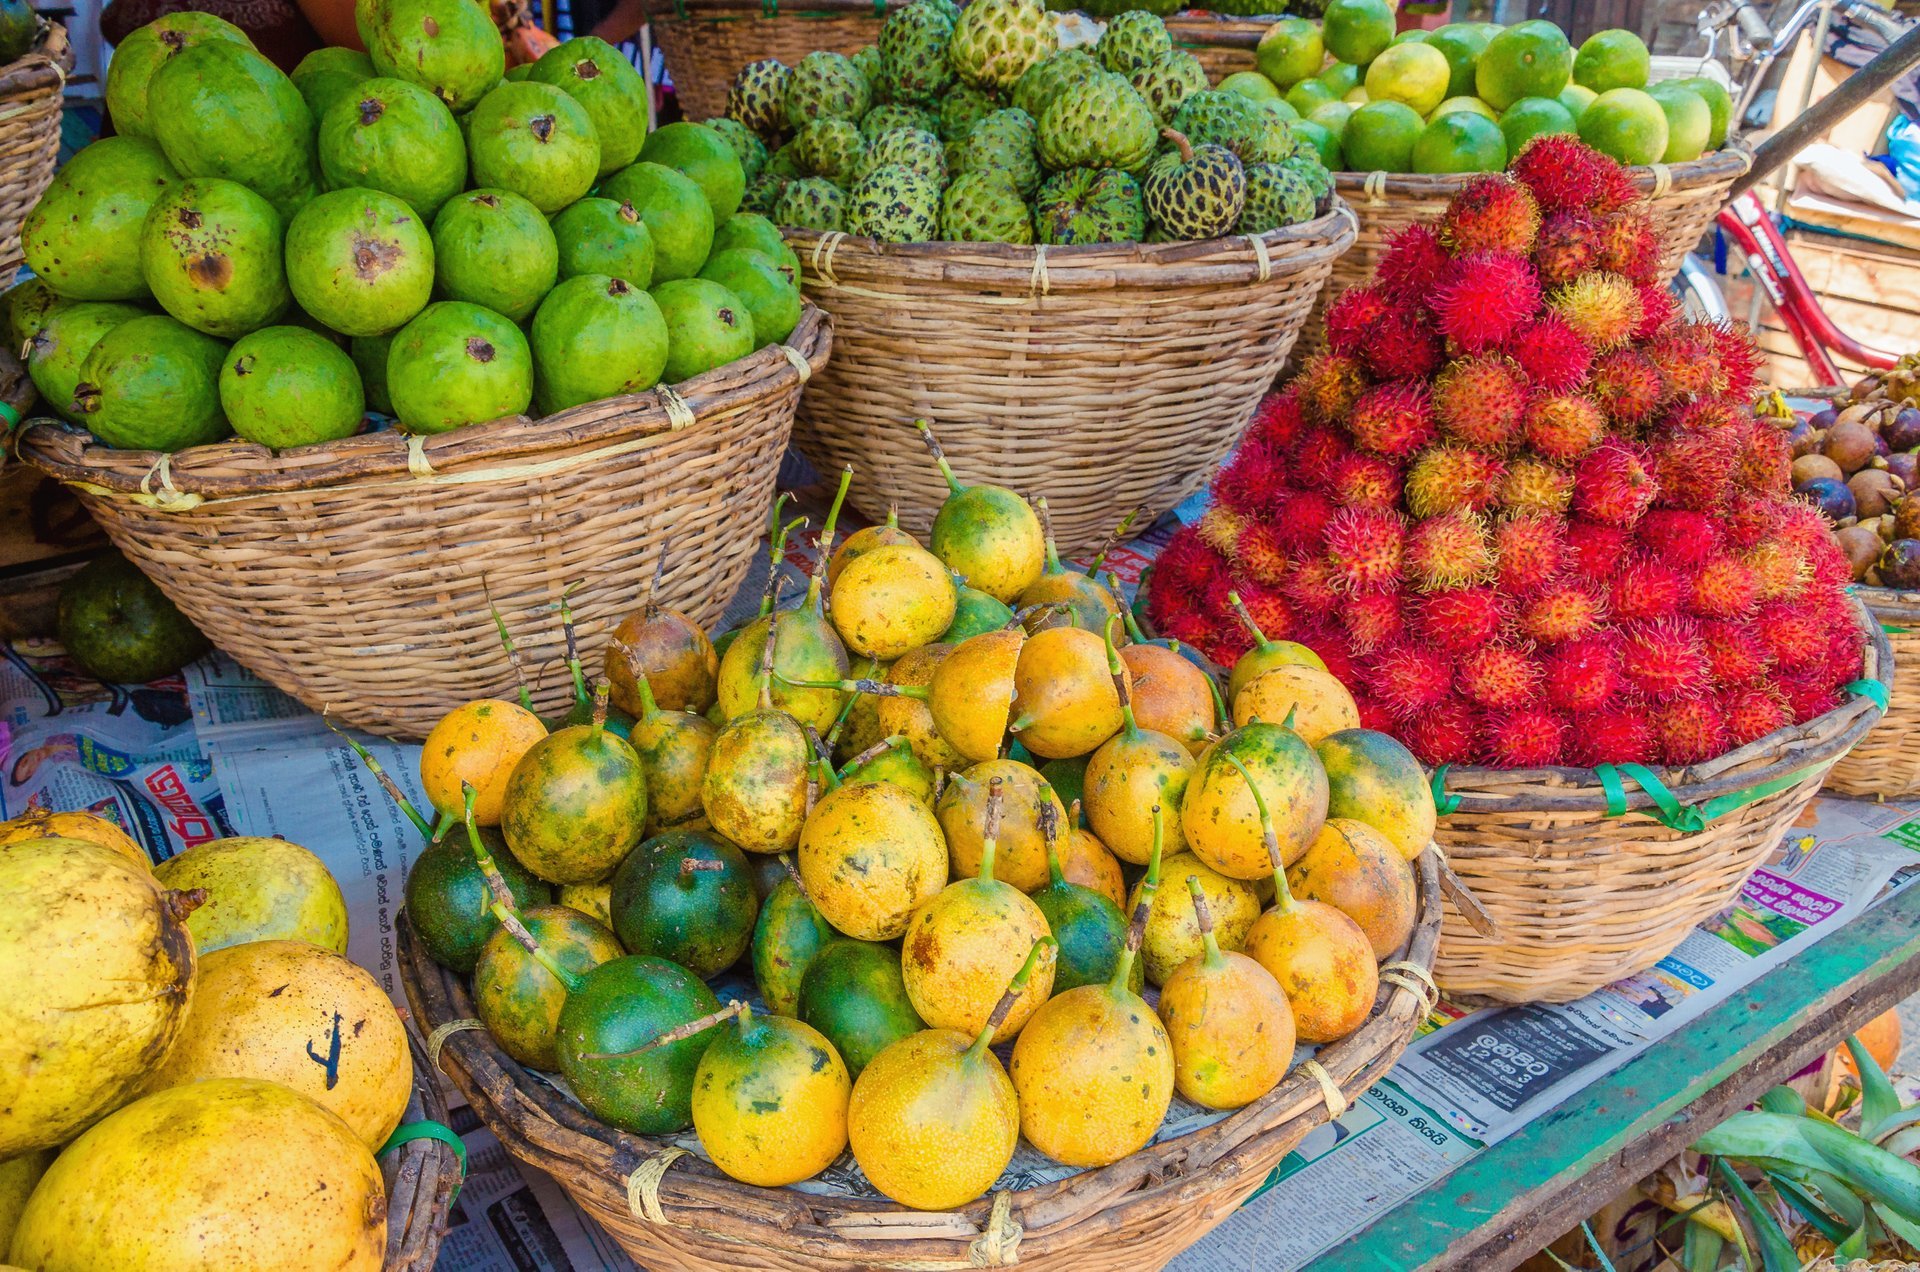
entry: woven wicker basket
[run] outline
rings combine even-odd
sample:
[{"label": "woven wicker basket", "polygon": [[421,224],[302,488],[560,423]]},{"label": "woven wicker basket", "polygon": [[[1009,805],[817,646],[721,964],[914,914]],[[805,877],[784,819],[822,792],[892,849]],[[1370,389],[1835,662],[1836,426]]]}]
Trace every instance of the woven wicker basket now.
[{"label": "woven wicker basket", "polygon": [[849,55],[876,41],[887,10],[902,6],[907,0],[797,0],[794,8],[783,8],[777,0],[671,0],[672,13],[650,12],[648,20],[686,118],[697,120],[723,115],[730,84],[745,64],[770,57],[791,66],[811,51],[830,51]]},{"label": "woven wicker basket", "polygon": [[794,434],[797,447],[821,469],[855,466],[854,504],[875,521],[894,506],[908,531],[923,535],[947,492],[912,423],[918,416],[931,420],[961,482],[991,481],[1048,498],[1062,551],[1085,549],[1101,541],[1128,513],[1145,506],[1149,521],[1203,486],[1234,444],[1284,361],[1334,262],[1354,240],[1354,219],[1339,205],[1327,217],[1257,236],[1171,244],[1102,244],[1047,248],[972,243],[894,244],[802,230],[785,231],[802,262],[804,292],[835,317],[835,360],[802,400]]},{"label": "woven wicker basket", "polygon": [[1257,69],[1255,52],[1259,39],[1279,18],[1275,16],[1234,16],[1199,10],[1183,10],[1164,20],[1176,47],[1192,53],[1201,63],[1211,83],[1216,85],[1229,74]]},{"label": "woven wicker basket", "polygon": [[[1830,769],[1880,720],[1881,709],[1870,697],[1855,693],[1842,706],[1805,724],[1784,728],[1708,763],[1651,772],[1679,809],[1662,809],[1652,788],[1623,765],[1615,817],[1599,772],[1591,769],[1500,770],[1461,766],[1441,771],[1443,815],[1436,836],[1454,869],[1496,924],[1497,936],[1481,935],[1449,904],[1435,976],[1446,991],[1514,1002],[1566,1002],[1655,965],[1696,926],[1730,903],[1819,791]],[[1892,656],[1885,636],[1863,606],[1855,604],[1857,618],[1868,637],[1864,678],[1890,685]]]},{"label": "woven wicker basket", "polygon": [[9,286],[22,262],[20,232],[26,217],[54,177],[59,147],[64,85],[74,62],[65,27],[50,23],[43,31],[33,51],[0,68],[0,289]]},{"label": "woven wicker basket", "polygon": [[[435,1138],[412,1138],[379,1156],[388,1202],[387,1243],[382,1272],[431,1272],[448,1225],[448,1212],[463,1179],[463,1162],[451,1146]],[[409,1026],[407,1033],[415,1074],[414,1088],[401,1122],[403,1128],[422,1122],[446,1125],[449,1112],[438,1080],[428,1062],[426,1050],[415,1029]]]},{"label": "woven wicker basket", "polygon": [[1824,789],[1849,796],[1897,799],[1920,793],[1920,593],[1861,587],[1855,593],[1880,625],[1892,653],[1891,705],[1881,720],[1854,748],[1834,765]]},{"label": "woven wicker basket", "polygon": [[511,692],[516,678],[489,619],[489,597],[498,604],[530,667],[544,673],[533,695],[541,711],[562,710],[570,699],[560,628],[551,608],[570,585],[588,647],[634,606],[664,551],[673,555],[660,598],[706,624],[717,620],[749,570],[802,384],[825,365],[833,338],[827,317],[810,306],[786,346],[771,347],[673,388],[588,404],[539,421],[513,417],[424,439],[389,430],[281,452],[235,440],[166,455],[108,448],[60,422],[32,421],[19,433],[22,458],[74,487],[104,530],[222,650],[314,709],[330,706],[347,722],[387,735],[423,736],[451,704]]},{"label": "woven wicker basket", "polygon": [[[509,1151],[551,1174],[643,1267],[708,1272],[877,1268],[948,1269],[1006,1267],[1104,1272],[1159,1267],[1228,1217],[1310,1129],[1329,1121],[1329,1098],[1342,1108],[1391,1067],[1430,1007],[1416,972],[1392,975],[1370,1020],[1349,1038],[1318,1051],[1319,1077],[1304,1065],[1261,1100],[1204,1129],[1155,1145],[1113,1165],[1037,1187],[1000,1192],[950,1212],[919,1212],[887,1202],[743,1185],[723,1175],[704,1158],[655,1139],[612,1131],[506,1056],[473,1018],[474,1006],[460,980],[429,961],[401,923],[401,976],[417,1018],[443,1040],[439,1062]],[[1422,913],[1413,938],[1394,958],[1421,970],[1431,965],[1439,928],[1438,858],[1430,851],[1418,861]]]}]

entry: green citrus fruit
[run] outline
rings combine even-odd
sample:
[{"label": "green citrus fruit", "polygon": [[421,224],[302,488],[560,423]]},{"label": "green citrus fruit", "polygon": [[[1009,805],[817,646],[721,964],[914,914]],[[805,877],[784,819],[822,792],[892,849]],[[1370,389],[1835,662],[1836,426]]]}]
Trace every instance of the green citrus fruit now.
[{"label": "green citrus fruit", "polygon": [[1412,148],[1412,171],[1419,173],[1497,172],[1504,169],[1508,160],[1504,136],[1498,124],[1473,112],[1455,111],[1426,125]]},{"label": "green citrus fruit", "polygon": [[1571,83],[1556,96],[1555,100],[1559,101],[1577,121],[1586,108],[1599,96],[1595,91],[1580,85]]},{"label": "green citrus fruit", "polygon": [[1661,161],[1668,149],[1669,125],[1665,109],[1648,93],[1635,89],[1614,89],[1602,94],[1578,117],[1578,129],[1581,139],[1588,145],[1627,165],[1644,165]]},{"label": "green citrus fruit", "polygon": [[1275,23],[1261,36],[1256,49],[1256,63],[1261,73],[1282,90],[1317,73],[1326,57],[1321,30],[1314,23],[1302,18],[1286,18]]},{"label": "green citrus fruit", "polygon": [[1323,33],[1326,50],[1339,60],[1364,67],[1391,45],[1396,33],[1394,7],[1386,0],[1330,0],[1324,12]]},{"label": "green citrus fruit", "polygon": [[1650,56],[1646,45],[1635,32],[1622,29],[1611,29],[1598,32],[1587,39],[1579,49],[1572,70],[1573,81],[1598,93],[1617,88],[1643,88],[1647,85],[1650,68]]},{"label": "green citrus fruit", "polygon": [[1343,135],[1348,121],[1357,107],[1345,102],[1332,102],[1319,107],[1307,118],[1308,122],[1313,122],[1328,130],[1337,142]]},{"label": "green citrus fruit", "polygon": [[1365,104],[1371,100],[1371,96],[1363,85],[1348,91],[1340,100],[1357,105]]},{"label": "green citrus fruit", "polygon": [[1256,106],[1276,116],[1286,122],[1291,123],[1300,119],[1302,115],[1284,99],[1277,98],[1270,100],[1254,99]]},{"label": "green citrus fruit", "polygon": [[1450,68],[1445,55],[1423,43],[1411,42],[1392,46],[1377,57],[1367,68],[1365,84],[1370,100],[1392,100],[1404,102],[1424,116],[1432,112],[1445,98],[1450,79]]},{"label": "green citrus fruit", "polygon": [[1314,77],[1337,96],[1342,96],[1361,84],[1364,78],[1363,68],[1344,62],[1333,62]]},{"label": "green citrus fruit", "polygon": [[1428,121],[1456,112],[1464,112],[1476,114],[1491,120],[1496,120],[1500,117],[1482,99],[1469,95],[1447,98],[1427,114]]},{"label": "green citrus fruit", "polygon": [[1311,121],[1299,121],[1292,126],[1295,137],[1311,143],[1319,155],[1322,165],[1330,171],[1340,170],[1343,165],[1343,157],[1338,139],[1333,132],[1324,126]]},{"label": "green citrus fruit", "polygon": [[1724,144],[1730,127],[1733,103],[1727,88],[1718,81],[1709,77],[1702,76],[1672,81],[1675,85],[1689,89],[1699,94],[1708,106],[1712,117],[1712,127],[1709,135],[1707,149],[1716,151]]},{"label": "green citrus fruit", "polygon": [[1448,60],[1450,69],[1449,98],[1469,95],[1475,92],[1475,67],[1493,34],[1491,30],[1483,30],[1478,24],[1454,23],[1431,32],[1426,42],[1428,46],[1441,52]]},{"label": "green citrus fruit", "polygon": [[1500,116],[1499,123],[1505,138],[1509,156],[1516,156],[1527,141],[1538,135],[1553,133],[1577,133],[1576,121],[1572,113],[1556,99],[1530,97],[1521,99]]},{"label": "green citrus fruit", "polygon": [[1281,101],[1281,91],[1272,79],[1262,72],[1252,71],[1239,71],[1226,77],[1217,85],[1218,89],[1237,93],[1257,101]]},{"label": "green citrus fruit", "polygon": [[1503,110],[1525,96],[1555,96],[1569,84],[1573,59],[1572,49],[1564,33],[1551,22],[1536,19],[1504,29],[1489,42],[1476,67],[1477,94],[1497,110]]},{"label": "green citrus fruit", "polygon": [[1303,117],[1309,116],[1318,107],[1340,99],[1327,85],[1314,78],[1301,81],[1288,90],[1284,101]]},{"label": "green citrus fruit", "polygon": [[1411,172],[1414,145],[1427,125],[1418,113],[1402,102],[1369,102],[1353,111],[1342,137],[1342,149],[1352,171]]},{"label": "green citrus fruit", "polygon": [[1671,82],[1653,84],[1646,92],[1661,106],[1667,118],[1668,140],[1661,161],[1670,164],[1690,161],[1697,158],[1707,149],[1713,125],[1712,113],[1706,101],[1696,92]]}]

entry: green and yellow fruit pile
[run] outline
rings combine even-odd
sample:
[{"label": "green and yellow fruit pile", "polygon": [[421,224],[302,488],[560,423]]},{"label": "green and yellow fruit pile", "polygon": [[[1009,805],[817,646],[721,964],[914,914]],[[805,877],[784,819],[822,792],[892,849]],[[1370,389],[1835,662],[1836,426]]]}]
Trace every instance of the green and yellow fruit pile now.
[{"label": "green and yellow fruit pile", "polygon": [[771,58],[745,66],[731,87],[727,109],[747,170],[744,206],[789,227],[850,233],[889,242],[965,241],[1031,244],[1191,240],[1262,232],[1311,219],[1325,210],[1332,186],[1313,139],[1293,132],[1283,115],[1248,97],[1210,88],[1199,60],[1174,46],[1161,18],[1138,10],[1113,17],[1096,45],[1060,49],[1053,15],[1037,0],[980,0],[962,9],[947,0],[917,0],[886,19],[877,45],[854,54],[812,52],[790,68]]},{"label": "green and yellow fruit pile", "polygon": [[737,215],[746,178],[729,136],[686,122],[647,132],[647,85],[621,52],[593,37],[572,40],[504,76],[502,40],[485,9],[465,0],[361,0],[356,15],[369,54],[322,48],[285,76],[224,20],[194,11],[165,16],[133,33],[116,52],[105,95],[118,135],[87,146],[64,167],[26,221],[22,249],[34,276],[6,299],[7,332],[47,406],[114,447],[171,451],[236,435],[277,449],[334,440],[360,432],[369,406],[414,433],[435,433],[532,410],[542,414],[688,379],[786,338],[801,316],[796,260],[764,216]]},{"label": "green and yellow fruit pile", "polygon": [[[1141,1149],[1158,1133],[1174,1093],[1221,1110],[1258,1100],[1289,1071],[1296,1041],[1327,1043],[1354,1031],[1374,1009],[1380,961],[1406,945],[1417,918],[1413,860],[1429,843],[1436,815],[1421,769],[1404,746],[1360,727],[1354,700],[1303,645],[1272,643],[1233,667],[1234,716],[1227,719],[1209,665],[1179,644],[1132,639],[1112,583],[1060,563],[1039,506],[998,485],[961,486],[927,437],[952,489],[924,544],[889,523],[835,539],[843,476],[805,597],[712,642],[685,616],[651,603],[616,629],[598,693],[552,731],[522,705],[490,700],[454,710],[425,741],[421,776],[438,822],[413,814],[432,842],[407,881],[408,915],[428,955],[471,980],[478,1015],[503,1049],[526,1066],[561,1072],[589,1111],[619,1129],[663,1136],[693,1127],[714,1163],[741,1181],[780,1186],[818,1174],[849,1147],[870,1180],[896,1202],[936,1210],[980,1197],[1003,1172],[1020,1136],[1060,1163],[1099,1167]],[[708,980],[749,970],[760,1002],[721,1005]],[[1009,1066],[988,1048],[1012,1043]]]},{"label": "green and yellow fruit pile", "polygon": [[375,1272],[384,1255],[386,1203],[376,1156],[401,1119],[414,1081],[405,1030],[385,992],[369,973],[346,959],[347,915],[339,888],[322,863],[304,848],[276,839],[234,838],[206,842],[151,868],[142,849],[114,823],[88,814],[36,812],[0,825],[0,885],[9,903],[0,919],[0,1252],[11,1265],[43,1271],[282,1266],[295,1249],[301,1264]]},{"label": "green and yellow fruit pile", "polygon": [[1279,99],[1328,141],[1328,166],[1353,171],[1453,173],[1503,170],[1531,137],[1546,133],[1578,134],[1589,146],[1629,165],[1688,162],[1725,144],[1732,108],[1730,94],[1719,81],[1705,77],[1649,83],[1650,53],[1635,33],[1617,29],[1598,32],[1575,50],[1560,27],[1541,19],[1510,25],[1461,21],[1433,31],[1396,32],[1392,5],[1385,0],[1330,0],[1321,23],[1298,17],[1279,20],[1260,38],[1256,72],[1237,73],[1222,86]]}]

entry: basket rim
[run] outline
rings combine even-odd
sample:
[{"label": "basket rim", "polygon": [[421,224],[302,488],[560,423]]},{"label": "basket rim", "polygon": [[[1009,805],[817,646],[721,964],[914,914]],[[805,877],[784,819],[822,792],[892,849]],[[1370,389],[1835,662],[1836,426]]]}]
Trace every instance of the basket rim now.
[{"label": "basket rim", "polygon": [[[1304,1118],[1312,1126],[1327,1121],[1329,1088],[1351,1102],[1392,1066],[1431,1006],[1428,994],[1407,974],[1382,983],[1372,1014],[1357,1031],[1315,1053],[1328,1084],[1298,1066],[1261,1099],[1207,1126],[1146,1148],[1118,1162],[1031,1189],[993,1193],[950,1211],[922,1212],[893,1202],[747,1185],[729,1178],[704,1158],[673,1148],[668,1139],[621,1132],[603,1124],[505,1055],[483,1028],[441,1033],[451,1021],[472,1017],[470,997],[458,977],[428,960],[403,912],[400,930],[402,980],[415,1014],[441,1038],[440,1054],[455,1060],[455,1080],[500,1138],[523,1144],[543,1169],[572,1168],[632,1207],[629,1178],[644,1164],[672,1154],[676,1168],[658,1176],[658,1205],[698,1212],[700,1219],[667,1219],[675,1227],[736,1243],[750,1227],[760,1240],[778,1235],[780,1247],[870,1264],[873,1259],[959,1258],[1013,1205],[1019,1206],[1023,1251],[1049,1249],[1089,1215],[1169,1195],[1206,1196],[1209,1176],[1222,1185],[1244,1180],[1246,1170],[1278,1136],[1292,1137]],[[1384,964],[1400,961],[1430,975],[1442,921],[1440,852],[1431,846],[1414,861],[1421,906],[1413,935]],[[518,1115],[498,1107],[507,1096],[529,1107]],[[815,1219],[822,1212],[848,1220],[840,1227]]]},{"label": "basket rim", "polygon": [[454,473],[499,461],[656,435],[696,426],[702,416],[735,411],[808,380],[826,366],[832,344],[831,316],[811,302],[804,302],[801,320],[783,344],[771,345],[680,384],[588,403],[536,420],[520,414],[432,435],[412,435],[393,427],[330,442],[278,450],[236,439],[168,452],[117,449],[95,441],[86,430],[46,416],[26,421],[15,433],[14,449],[23,461],[59,480],[98,492],[190,506],[200,498],[241,497],[350,486],[411,476]]},{"label": "basket rim", "polygon": [[1882,620],[1893,619],[1920,622],[1920,591],[1914,591],[1857,584],[1852,591],[1875,617]]},{"label": "basket rim", "polygon": [[777,0],[663,0],[643,0],[642,8],[648,23],[662,23],[753,19],[770,21],[782,18],[878,20],[907,5],[910,0],[843,0],[838,4],[822,4],[817,0],[797,0],[790,8]]},{"label": "basket rim", "polygon": [[[1681,192],[1714,186],[1746,174],[1752,165],[1752,152],[1744,138],[1730,138],[1721,149],[1682,164],[1631,166],[1627,170],[1637,187],[1656,197],[1669,192]],[[1485,173],[1427,174],[1350,171],[1332,172],[1336,189],[1363,194],[1357,206],[1384,201],[1387,196],[1403,196],[1411,198],[1450,198]]]}]

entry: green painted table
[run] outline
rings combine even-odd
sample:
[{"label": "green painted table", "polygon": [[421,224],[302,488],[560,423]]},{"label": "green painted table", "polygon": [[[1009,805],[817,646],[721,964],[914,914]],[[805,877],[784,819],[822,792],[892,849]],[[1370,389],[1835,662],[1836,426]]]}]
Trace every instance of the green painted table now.
[{"label": "green painted table", "polygon": [[1312,1272],[1412,1272],[1415,1268],[1500,1272],[1520,1264],[1727,1117],[1825,1052],[1868,1021],[1920,989],[1920,884],[1886,900],[1555,1109],[1408,1199],[1310,1265]]}]

